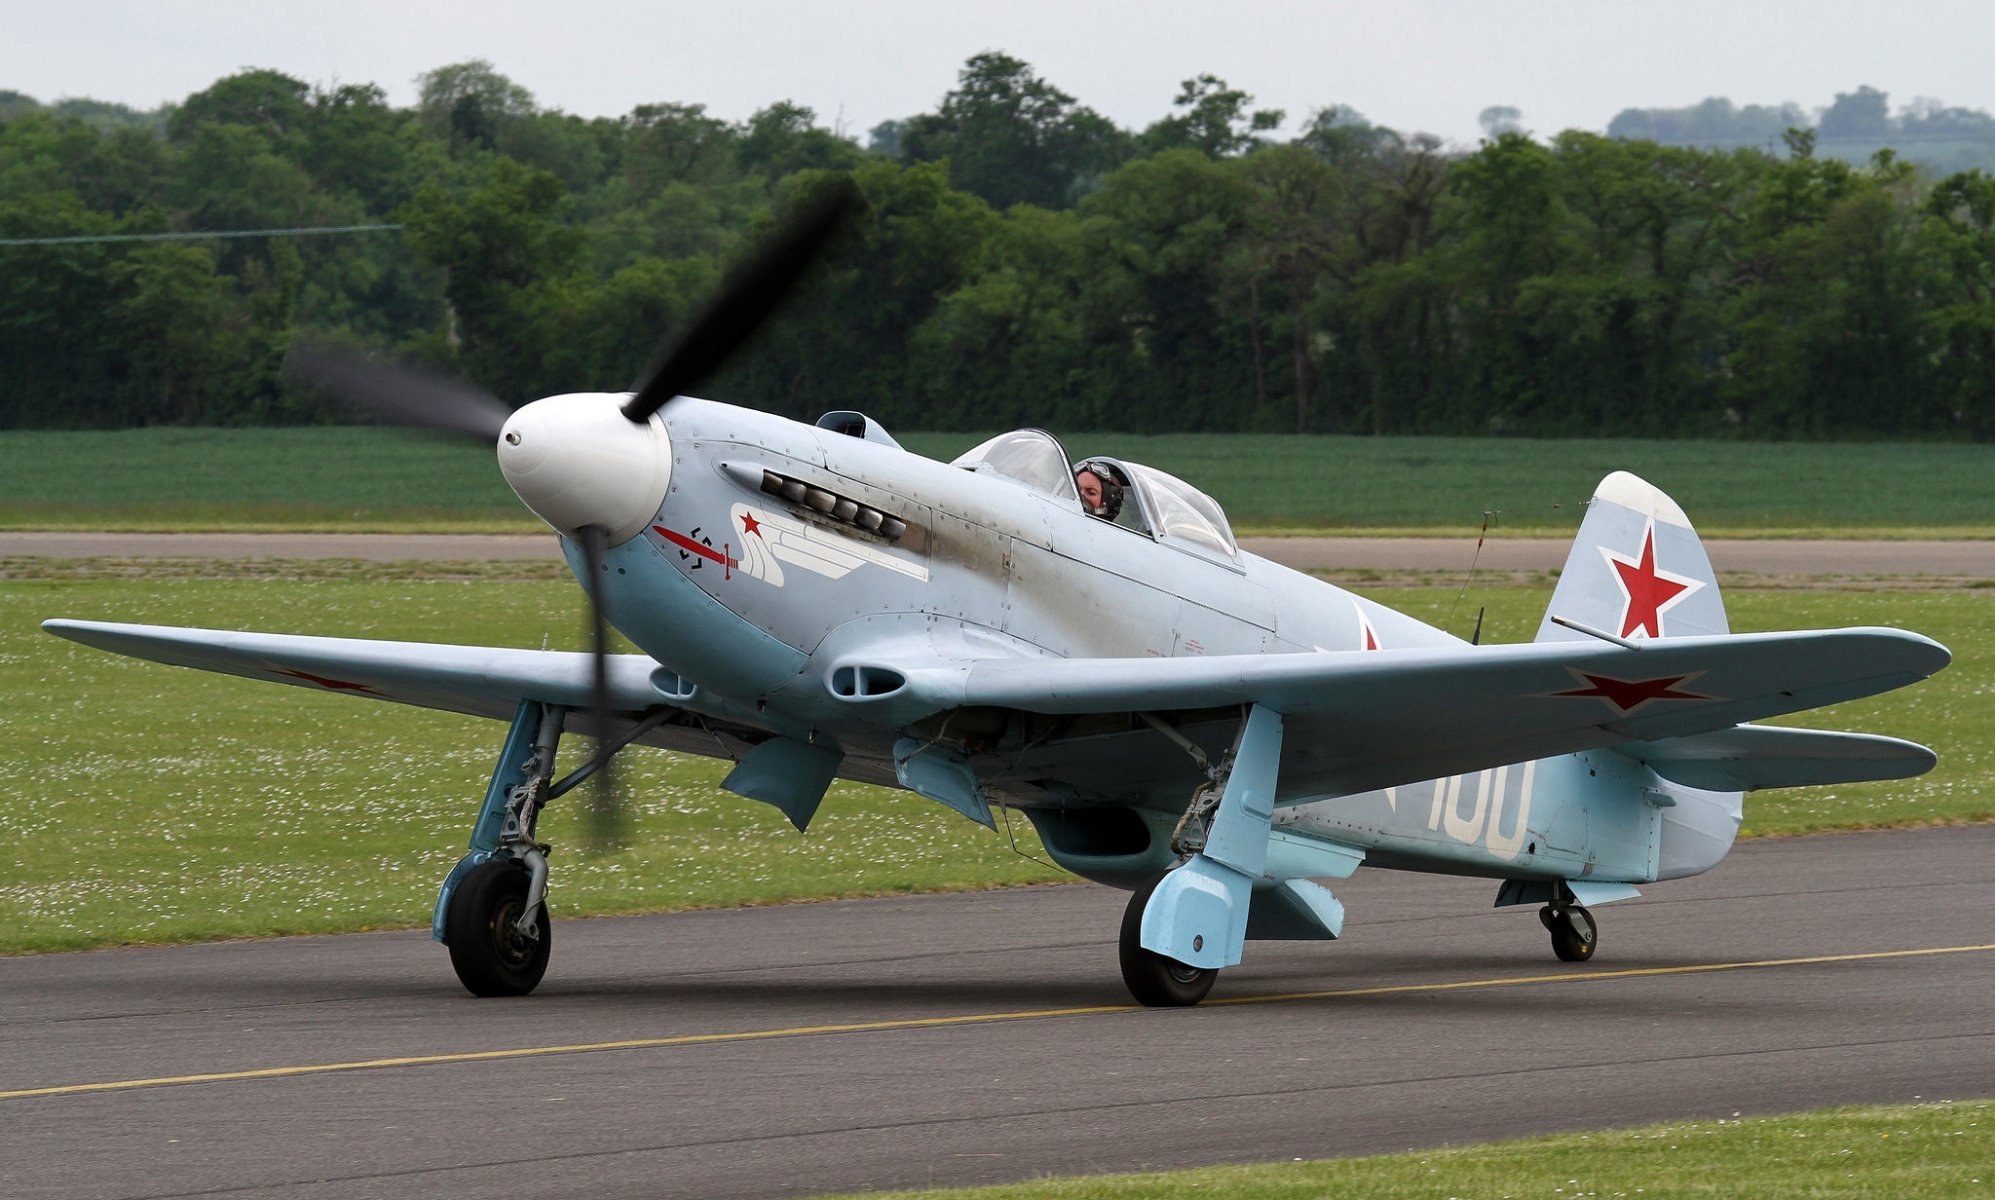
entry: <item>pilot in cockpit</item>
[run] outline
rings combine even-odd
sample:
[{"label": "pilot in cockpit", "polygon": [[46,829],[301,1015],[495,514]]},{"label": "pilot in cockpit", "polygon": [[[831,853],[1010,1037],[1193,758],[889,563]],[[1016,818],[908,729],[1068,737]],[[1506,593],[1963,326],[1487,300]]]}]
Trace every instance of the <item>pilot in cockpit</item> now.
[{"label": "pilot in cockpit", "polygon": [[1127,479],[1121,470],[1112,464],[1099,460],[1087,460],[1075,470],[1075,482],[1085,511],[1090,515],[1113,522],[1120,514],[1127,487]]}]

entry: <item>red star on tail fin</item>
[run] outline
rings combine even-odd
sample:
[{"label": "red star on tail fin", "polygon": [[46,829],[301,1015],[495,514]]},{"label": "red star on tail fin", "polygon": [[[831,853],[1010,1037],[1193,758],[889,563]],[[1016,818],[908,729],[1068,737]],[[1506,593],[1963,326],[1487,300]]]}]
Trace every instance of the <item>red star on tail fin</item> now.
[{"label": "red star on tail fin", "polygon": [[1625,559],[1602,548],[1627,599],[1619,635],[1628,638],[1638,630],[1653,638],[1662,637],[1662,614],[1679,601],[1703,586],[1698,580],[1659,571],[1656,564],[1654,529],[1652,523],[1645,531],[1643,546],[1638,560]]}]

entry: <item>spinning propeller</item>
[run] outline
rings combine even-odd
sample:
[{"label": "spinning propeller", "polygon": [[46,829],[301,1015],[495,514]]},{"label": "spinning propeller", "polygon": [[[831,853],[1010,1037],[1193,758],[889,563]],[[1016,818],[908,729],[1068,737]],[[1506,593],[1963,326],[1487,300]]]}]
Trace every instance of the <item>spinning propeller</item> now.
[{"label": "spinning propeller", "polygon": [[[582,396],[535,402],[516,412],[494,395],[461,379],[400,364],[384,363],[319,343],[294,346],[284,368],[288,379],[320,389],[349,411],[390,423],[498,445],[508,480],[536,512],[571,538],[584,559],[583,586],[588,599],[592,668],[589,732],[596,740],[595,785],[586,808],[585,839],[597,848],[621,843],[627,824],[609,768],[608,631],[601,589],[612,531],[599,514],[603,492],[586,485],[605,482],[615,492],[619,470],[657,461],[649,442],[632,430],[650,431],[650,417],[710,375],[775,313],[861,201],[857,186],[842,178],[758,247],[678,339],[661,347],[623,404],[607,410]],[[555,479],[531,489],[522,485],[533,471]]]}]

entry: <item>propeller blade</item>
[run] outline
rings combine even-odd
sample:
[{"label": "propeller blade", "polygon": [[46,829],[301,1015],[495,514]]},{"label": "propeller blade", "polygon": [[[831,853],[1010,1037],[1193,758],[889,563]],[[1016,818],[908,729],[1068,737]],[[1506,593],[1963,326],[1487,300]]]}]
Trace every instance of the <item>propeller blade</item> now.
[{"label": "propeller blade", "polygon": [[653,360],[621,412],[634,423],[646,420],[669,400],[698,384],[754,333],[781,304],[847,218],[862,202],[858,189],[848,178],[839,180],[768,241],[732,277],[682,337]]},{"label": "propeller blade", "polygon": [[618,848],[627,841],[627,825],[613,777],[610,758],[603,758],[609,738],[610,701],[607,670],[608,634],[602,599],[602,579],[607,550],[607,532],[599,525],[583,525],[576,533],[585,560],[592,663],[591,705],[587,723],[596,746],[595,757],[601,762],[590,787],[584,810],[584,843],[597,851]]},{"label": "propeller blade", "polygon": [[283,368],[286,380],[322,391],[347,412],[368,415],[393,424],[495,443],[512,409],[498,398],[462,380],[412,366],[366,358],[350,350],[323,344],[302,343],[292,346]]}]

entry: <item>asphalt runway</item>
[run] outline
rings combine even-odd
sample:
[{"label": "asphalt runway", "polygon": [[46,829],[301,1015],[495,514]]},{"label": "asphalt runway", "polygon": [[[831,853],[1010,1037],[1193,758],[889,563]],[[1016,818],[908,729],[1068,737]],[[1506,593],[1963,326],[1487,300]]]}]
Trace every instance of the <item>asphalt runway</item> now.
[{"label": "asphalt runway", "polygon": [[[558,543],[552,535],[160,534],[89,532],[0,532],[0,557],[58,558],[351,559],[366,561],[559,561]],[[1788,540],[1706,541],[1715,568],[1728,576],[1928,576],[1954,580],[1995,580],[1995,540],[1901,541],[1877,540]],[[1475,538],[1294,537],[1242,539],[1242,548],[1298,569],[1384,571],[1553,571],[1563,565],[1572,544],[1567,538],[1504,538],[1487,540],[1478,552]]]},{"label": "asphalt runway", "polygon": [[1121,892],[1078,886],[583,921],[558,920],[549,980],[527,1000],[472,1000],[422,931],[0,959],[0,1191],[11,1197],[770,1196],[1375,1152],[1667,1119],[1718,1119],[1835,1104],[1995,1096],[1995,826],[1749,841],[1711,873],[1598,911],[1603,946],[1591,964],[1558,964],[1529,909],[1491,910],[1492,883],[1365,870],[1337,886],[1352,912],[1344,940],[1331,944],[1254,943],[1203,1008],[1162,1012],[1129,1009],[1114,965]]}]

